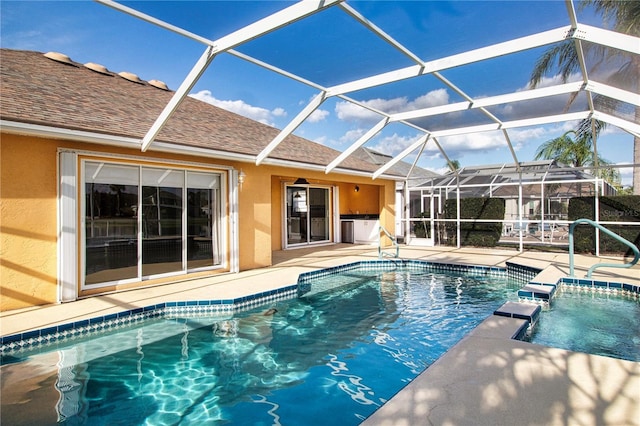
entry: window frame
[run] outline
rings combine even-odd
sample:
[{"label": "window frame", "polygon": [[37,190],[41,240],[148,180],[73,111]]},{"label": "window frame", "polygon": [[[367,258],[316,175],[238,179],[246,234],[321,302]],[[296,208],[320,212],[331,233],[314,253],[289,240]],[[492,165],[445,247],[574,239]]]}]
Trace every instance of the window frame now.
[{"label": "window frame", "polygon": [[[228,189],[233,183],[231,179],[233,168],[224,166],[216,166],[176,161],[164,161],[160,162],[148,161],[137,158],[130,158],[89,153],[77,154],[77,168],[76,173],[77,191],[77,231],[78,249],[76,254],[78,274],[78,288],[80,292],[93,291],[108,287],[117,289],[119,286],[141,284],[147,281],[175,276],[187,276],[194,273],[219,270],[228,270],[233,261],[231,258],[233,254],[229,248],[229,243],[232,239],[232,191]],[[85,168],[87,162],[101,163],[119,166],[131,166],[137,168],[138,176],[137,251],[137,277],[118,280],[86,284],[87,239],[86,230],[87,223],[86,216],[86,185]],[[182,196],[182,264],[179,270],[158,274],[142,275],[142,217],[141,210],[143,181],[142,176],[143,168],[156,168],[179,171],[183,175]],[[217,233],[211,228],[211,240],[217,234],[216,244],[218,253],[212,250],[212,261],[219,259],[219,264],[189,268],[186,251],[187,237],[187,208],[188,182],[187,178],[189,172],[215,176],[218,183],[218,203],[215,207],[218,215]]]}]

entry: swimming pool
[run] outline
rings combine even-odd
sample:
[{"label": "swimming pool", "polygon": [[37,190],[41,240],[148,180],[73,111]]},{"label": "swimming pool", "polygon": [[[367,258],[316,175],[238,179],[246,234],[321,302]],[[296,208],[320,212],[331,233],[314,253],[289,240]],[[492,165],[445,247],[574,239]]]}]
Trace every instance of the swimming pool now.
[{"label": "swimming pool", "polygon": [[582,287],[562,286],[548,308],[543,310],[532,334],[527,340],[542,345],[633,361],[640,361],[640,299],[636,296],[626,295],[618,293],[605,293]]},{"label": "swimming pool", "polygon": [[[173,424],[177,423],[290,424],[358,424],[421,372],[504,302],[513,299],[520,284],[486,270],[446,273],[409,268],[383,271],[352,270],[303,282],[299,298],[273,303],[234,315],[184,316],[165,316],[127,325],[104,336],[78,337],[76,342],[56,342],[57,348],[22,350],[3,360],[3,419],[43,424],[61,421],[70,424]],[[26,371],[35,378],[21,389],[19,376]]]}]

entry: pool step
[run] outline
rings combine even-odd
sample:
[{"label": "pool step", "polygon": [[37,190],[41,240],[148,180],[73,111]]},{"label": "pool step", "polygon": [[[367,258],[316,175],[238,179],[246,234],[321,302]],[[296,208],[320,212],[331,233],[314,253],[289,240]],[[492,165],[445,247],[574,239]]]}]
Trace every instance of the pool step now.
[{"label": "pool step", "polygon": [[541,306],[533,304],[514,302],[506,302],[501,307],[494,311],[494,315],[527,320],[532,328],[538,320],[541,310]]},{"label": "pool step", "polygon": [[525,286],[518,291],[518,297],[521,299],[536,301],[540,301],[550,303],[557,289],[556,285],[548,284],[536,284],[530,283]]}]

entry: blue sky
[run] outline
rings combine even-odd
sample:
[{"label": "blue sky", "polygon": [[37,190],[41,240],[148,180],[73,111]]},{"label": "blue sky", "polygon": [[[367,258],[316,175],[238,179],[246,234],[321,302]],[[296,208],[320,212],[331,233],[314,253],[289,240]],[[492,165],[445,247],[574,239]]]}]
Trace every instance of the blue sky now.
[{"label": "blue sky", "polygon": [[[76,62],[97,62],[114,72],[127,71],[137,74],[144,80],[160,79],[175,91],[204,50],[203,45],[95,2],[85,1],[13,1],[1,0],[1,47],[49,52],[55,51],[67,54]],[[352,1],[350,5],[424,60],[431,60],[569,24],[564,1],[450,2],[436,1],[387,2],[382,1]],[[348,15],[335,7],[239,47],[239,51],[321,84],[329,86],[412,65],[409,60],[360,26]],[[193,96],[282,129],[318,91],[227,54],[217,56],[191,92]],[[136,1],[123,3],[155,17],[214,40],[292,4],[284,1]],[[544,49],[530,51],[443,71],[443,75],[471,97],[485,97],[526,89],[533,64]],[[297,130],[296,134],[343,151],[381,118],[340,99],[330,98]],[[349,94],[353,98],[389,112],[461,101],[461,97],[433,76],[426,76]],[[464,166],[510,162],[512,158],[501,132],[441,138],[440,142],[450,156]],[[519,161],[531,161],[538,145],[571,129],[575,123],[560,124],[509,130]],[[400,123],[389,126],[365,146],[390,154],[398,154],[421,134],[414,129]],[[615,163],[626,163],[632,158],[633,137],[615,128],[609,128],[601,138],[598,148],[602,156]],[[420,166],[441,172],[446,162],[431,143],[421,157]],[[600,21],[586,10],[579,13],[580,22],[598,26]],[[531,113],[516,105],[510,113],[523,118]],[[623,170],[623,183],[630,183],[630,171]],[[438,125],[460,117],[439,117]],[[465,120],[484,120],[467,113]],[[549,104],[538,104],[538,108],[549,108]]]}]

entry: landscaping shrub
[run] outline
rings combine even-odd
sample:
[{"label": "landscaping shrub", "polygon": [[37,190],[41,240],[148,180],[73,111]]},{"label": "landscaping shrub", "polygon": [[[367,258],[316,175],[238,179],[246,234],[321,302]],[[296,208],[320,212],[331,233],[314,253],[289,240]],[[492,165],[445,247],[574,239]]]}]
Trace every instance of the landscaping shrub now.
[{"label": "landscaping shrub", "polygon": [[[599,197],[599,221],[634,222],[640,222],[640,196],[634,195],[626,195],[624,196],[615,196]],[[595,197],[576,197],[569,200],[568,215],[570,222],[582,218],[595,220]],[[590,225],[577,225],[574,231],[574,252],[579,253],[595,253],[595,228]],[[603,233],[600,233],[600,251],[604,253],[617,253],[634,256],[632,250],[626,245]],[[640,248],[640,226],[611,225],[603,224],[606,228],[636,245]]]},{"label": "landscaping shrub", "polygon": [[[460,222],[460,230],[461,246],[495,247],[500,239],[502,228],[502,222],[491,223],[479,222]],[[460,215],[461,219],[503,220],[505,212],[505,200],[501,198],[466,198],[460,200]],[[447,242],[448,245],[457,245],[456,222],[446,222]],[[456,219],[456,199],[450,199],[445,201],[444,214],[445,219]]]}]

